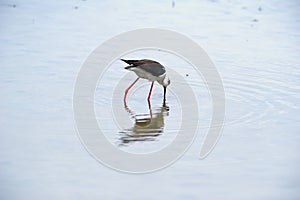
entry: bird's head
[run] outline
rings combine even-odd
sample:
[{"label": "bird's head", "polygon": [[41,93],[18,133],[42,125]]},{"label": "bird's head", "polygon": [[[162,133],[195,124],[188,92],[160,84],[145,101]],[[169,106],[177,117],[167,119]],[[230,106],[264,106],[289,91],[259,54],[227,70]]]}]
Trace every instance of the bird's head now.
[{"label": "bird's head", "polygon": [[165,76],[165,77],[162,82],[162,84],[164,87],[168,87],[166,86],[170,85],[170,80],[168,76]]},{"label": "bird's head", "polygon": [[169,80],[168,76],[165,76],[161,84],[162,85],[164,89],[164,93],[163,106],[166,107],[166,94],[167,86],[170,85],[170,78]]}]

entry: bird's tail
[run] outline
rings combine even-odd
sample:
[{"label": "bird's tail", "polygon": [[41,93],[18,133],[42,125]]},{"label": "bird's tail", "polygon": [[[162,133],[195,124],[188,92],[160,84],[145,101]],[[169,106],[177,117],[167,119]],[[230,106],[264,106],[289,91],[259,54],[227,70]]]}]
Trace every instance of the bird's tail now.
[{"label": "bird's tail", "polygon": [[124,68],[124,69],[129,70],[132,68],[136,67],[132,65],[130,65],[125,67]]},{"label": "bird's tail", "polygon": [[122,61],[130,65],[134,65],[138,64],[139,60],[131,60],[121,59]]}]

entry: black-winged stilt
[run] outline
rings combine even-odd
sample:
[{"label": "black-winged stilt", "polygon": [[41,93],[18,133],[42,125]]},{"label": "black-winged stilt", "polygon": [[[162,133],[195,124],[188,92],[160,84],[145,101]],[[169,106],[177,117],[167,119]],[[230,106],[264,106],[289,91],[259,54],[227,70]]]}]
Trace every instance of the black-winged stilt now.
[{"label": "black-winged stilt", "polygon": [[126,102],[126,97],[128,92],[131,88],[139,79],[140,78],[147,79],[152,82],[148,96],[148,102],[150,102],[150,99],[154,83],[156,81],[163,86],[164,90],[164,96],[163,103],[164,107],[166,105],[165,100],[166,102],[166,89],[169,84],[170,84],[170,80],[166,74],[166,71],[164,66],[159,63],[159,62],[147,59],[137,60],[130,60],[120,59],[123,61],[128,64],[130,65],[125,67],[125,69],[135,72],[138,77],[125,91],[124,98],[124,102]]}]

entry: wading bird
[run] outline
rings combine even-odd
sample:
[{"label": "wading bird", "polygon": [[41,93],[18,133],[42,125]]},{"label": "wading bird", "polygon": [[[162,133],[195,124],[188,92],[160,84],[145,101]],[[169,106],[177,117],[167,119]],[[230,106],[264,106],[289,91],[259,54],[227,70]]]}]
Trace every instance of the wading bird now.
[{"label": "wading bird", "polygon": [[150,99],[154,83],[156,81],[161,85],[163,86],[164,90],[164,92],[163,105],[166,106],[166,89],[169,84],[170,84],[170,80],[166,74],[166,71],[164,66],[159,63],[159,62],[147,59],[137,60],[130,60],[120,59],[123,61],[128,64],[130,65],[125,67],[125,69],[135,72],[138,77],[125,91],[124,98],[124,102],[126,102],[126,97],[128,92],[131,88],[139,79],[140,78],[146,79],[152,82],[148,96],[148,102],[150,102]]}]

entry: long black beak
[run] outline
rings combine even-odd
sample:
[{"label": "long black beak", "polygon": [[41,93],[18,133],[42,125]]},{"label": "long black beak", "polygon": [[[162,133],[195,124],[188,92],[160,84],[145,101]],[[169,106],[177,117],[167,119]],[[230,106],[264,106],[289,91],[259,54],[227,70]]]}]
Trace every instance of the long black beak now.
[{"label": "long black beak", "polygon": [[164,95],[163,102],[163,106],[166,106],[166,91],[167,87],[163,86],[164,90]]}]

